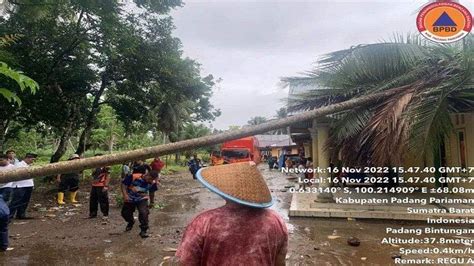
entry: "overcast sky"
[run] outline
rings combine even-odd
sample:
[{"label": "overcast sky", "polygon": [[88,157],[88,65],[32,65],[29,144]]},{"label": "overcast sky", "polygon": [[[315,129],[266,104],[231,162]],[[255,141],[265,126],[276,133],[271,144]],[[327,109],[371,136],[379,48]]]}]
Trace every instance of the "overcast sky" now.
[{"label": "overcast sky", "polygon": [[[331,51],[347,48],[353,45],[364,43],[371,43],[390,38],[395,33],[417,32],[415,22],[416,12],[426,1],[409,0],[401,1],[278,1],[262,0],[258,1],[236,0],[187,0],[184,6],[173,12],[176,28],[175,35],[181,39],[184,47],[185,55],[195,59],[202,64],[203,74],[211,74],[223,80],[215,91],[212,101],[215,107],[221,109],[222,115],[212,123],[215,128],[226,129],[231,125],[244,125],[252,116],[263,116],[271,118],[279,107],[283,106],[287,91],[277,86],[281,77],[295,75],[311,68],[318,56]],[[472,2],[466,6],[472,8]]]}]

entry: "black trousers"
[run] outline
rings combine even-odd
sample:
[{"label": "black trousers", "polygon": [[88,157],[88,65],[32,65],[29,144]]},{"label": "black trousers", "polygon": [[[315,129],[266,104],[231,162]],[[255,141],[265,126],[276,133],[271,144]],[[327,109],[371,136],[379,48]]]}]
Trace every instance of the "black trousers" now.
[{"label": "black trousers", "polygon": [[61,177],[61,180],[58,187],[58,192],[60,192],[64,193],[67,191],[74,192],[78,190],[79,188],[79,179],[74,177],[64,176],[66,177]]},{"label": "black trousers", "polygon": [[147,200],[143,200],[139,202],[124,202],[124,204],[121,212],[122,216],[127,223],[132,224],[134,223],[134,219],[133,214],[136,208],[137,210],[138,208],[139,216],[140,228],[145,231],[150,227],[148,225],[149,223],[148,215],[149,216],[148,202]]},{"label": "black trousers", "polygon": [[193,177],[193,179],[197,179],[196,175],[197,171],[198,170],[193,171],[195,170],[190,170],[191,173]]},{"label": "black trousers", "polygon": [[108,191],[104,191],[102,186],[92,186],[92,188],[90,194],[90,201],[89,216],[93,217],[97,216],[98,208],[98,204],[100,207],[101,212],[104,216],[108,216],[109,212],[109,204]]},{"label": "black trousers", "polygon": [[16,218],[24,218],[26,215],[26,211],[30,200],[32,195],[33,187],[22,187],[20,188],[14,188],[12,198],[9,206],[10,210],[10,218],[13,218],[16,213]]}]

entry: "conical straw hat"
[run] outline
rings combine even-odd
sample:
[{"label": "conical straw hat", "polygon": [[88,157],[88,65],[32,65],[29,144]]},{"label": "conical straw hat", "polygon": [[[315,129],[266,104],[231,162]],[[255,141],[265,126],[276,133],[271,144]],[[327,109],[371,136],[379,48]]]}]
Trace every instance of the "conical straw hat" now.
[{"label": "conical straw hat", "polygon": [[247,206],[259,208],[265,208],[269,207],[274,203],[268,187],[263,177],[253,162],[243,162],[241,163],[236,163],[209,167],[200,169],[196,175],[198,180],[205,186],[213,192],[228,200]]}]

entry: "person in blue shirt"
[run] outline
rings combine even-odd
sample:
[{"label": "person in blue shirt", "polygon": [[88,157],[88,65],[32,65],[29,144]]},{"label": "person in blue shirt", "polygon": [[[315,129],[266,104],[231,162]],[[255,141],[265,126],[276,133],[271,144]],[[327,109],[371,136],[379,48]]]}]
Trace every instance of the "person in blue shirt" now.
[{"label": "person in blue shirt", "polygon": [[8,207],[3,198],[3,195],[0,194],[0,251],[6,251],[8,247],[9,243],[9,239],[8,228],[10,212]]},{"label": "person in blue shirt", "polygon": [[193,157],[188,163],[189,170],[193,176],[193,179],[196,179],[196,174],[198,170],[202,167],[202,163],[201,161],[195,153],[193,156]]},{"label": "person in blue shirt", "polygon": [[154,180],[158,178],[158,172],[154,171],[143,173],[135,173],[127,175],[123,180],[121,185],[124,202],[121,213],[122,216],[127,223],[125,231],[129,231],[132,230],[134,223],[134,219],[133,215],[136,209],[138,209],[139,215],[140,228],[141,230],[139,235],[143,238],[147,238],[148,236],[147,231],[149,227],[148,217],[149,213],[148,202],[149,196],[149,192]]}]

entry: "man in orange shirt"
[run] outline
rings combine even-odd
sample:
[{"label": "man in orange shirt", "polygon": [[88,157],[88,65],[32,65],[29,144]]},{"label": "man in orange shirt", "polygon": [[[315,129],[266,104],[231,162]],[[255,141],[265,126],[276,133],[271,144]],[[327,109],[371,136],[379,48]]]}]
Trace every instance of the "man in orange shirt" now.
[{"label": "man in orange shirt", "polygon": [[[92,174],[92,186],[90,194],[89,218],[96,218],[98,210],[98,205],[100,205],[100,209],[103,215],[103,220],[107,221],[109,212],[109,206],[108,191],[110,179],[110,167],[99,167],[101,168],[96,168]],[[97,154],[94,156],[100,156],[103,154]]]}]

